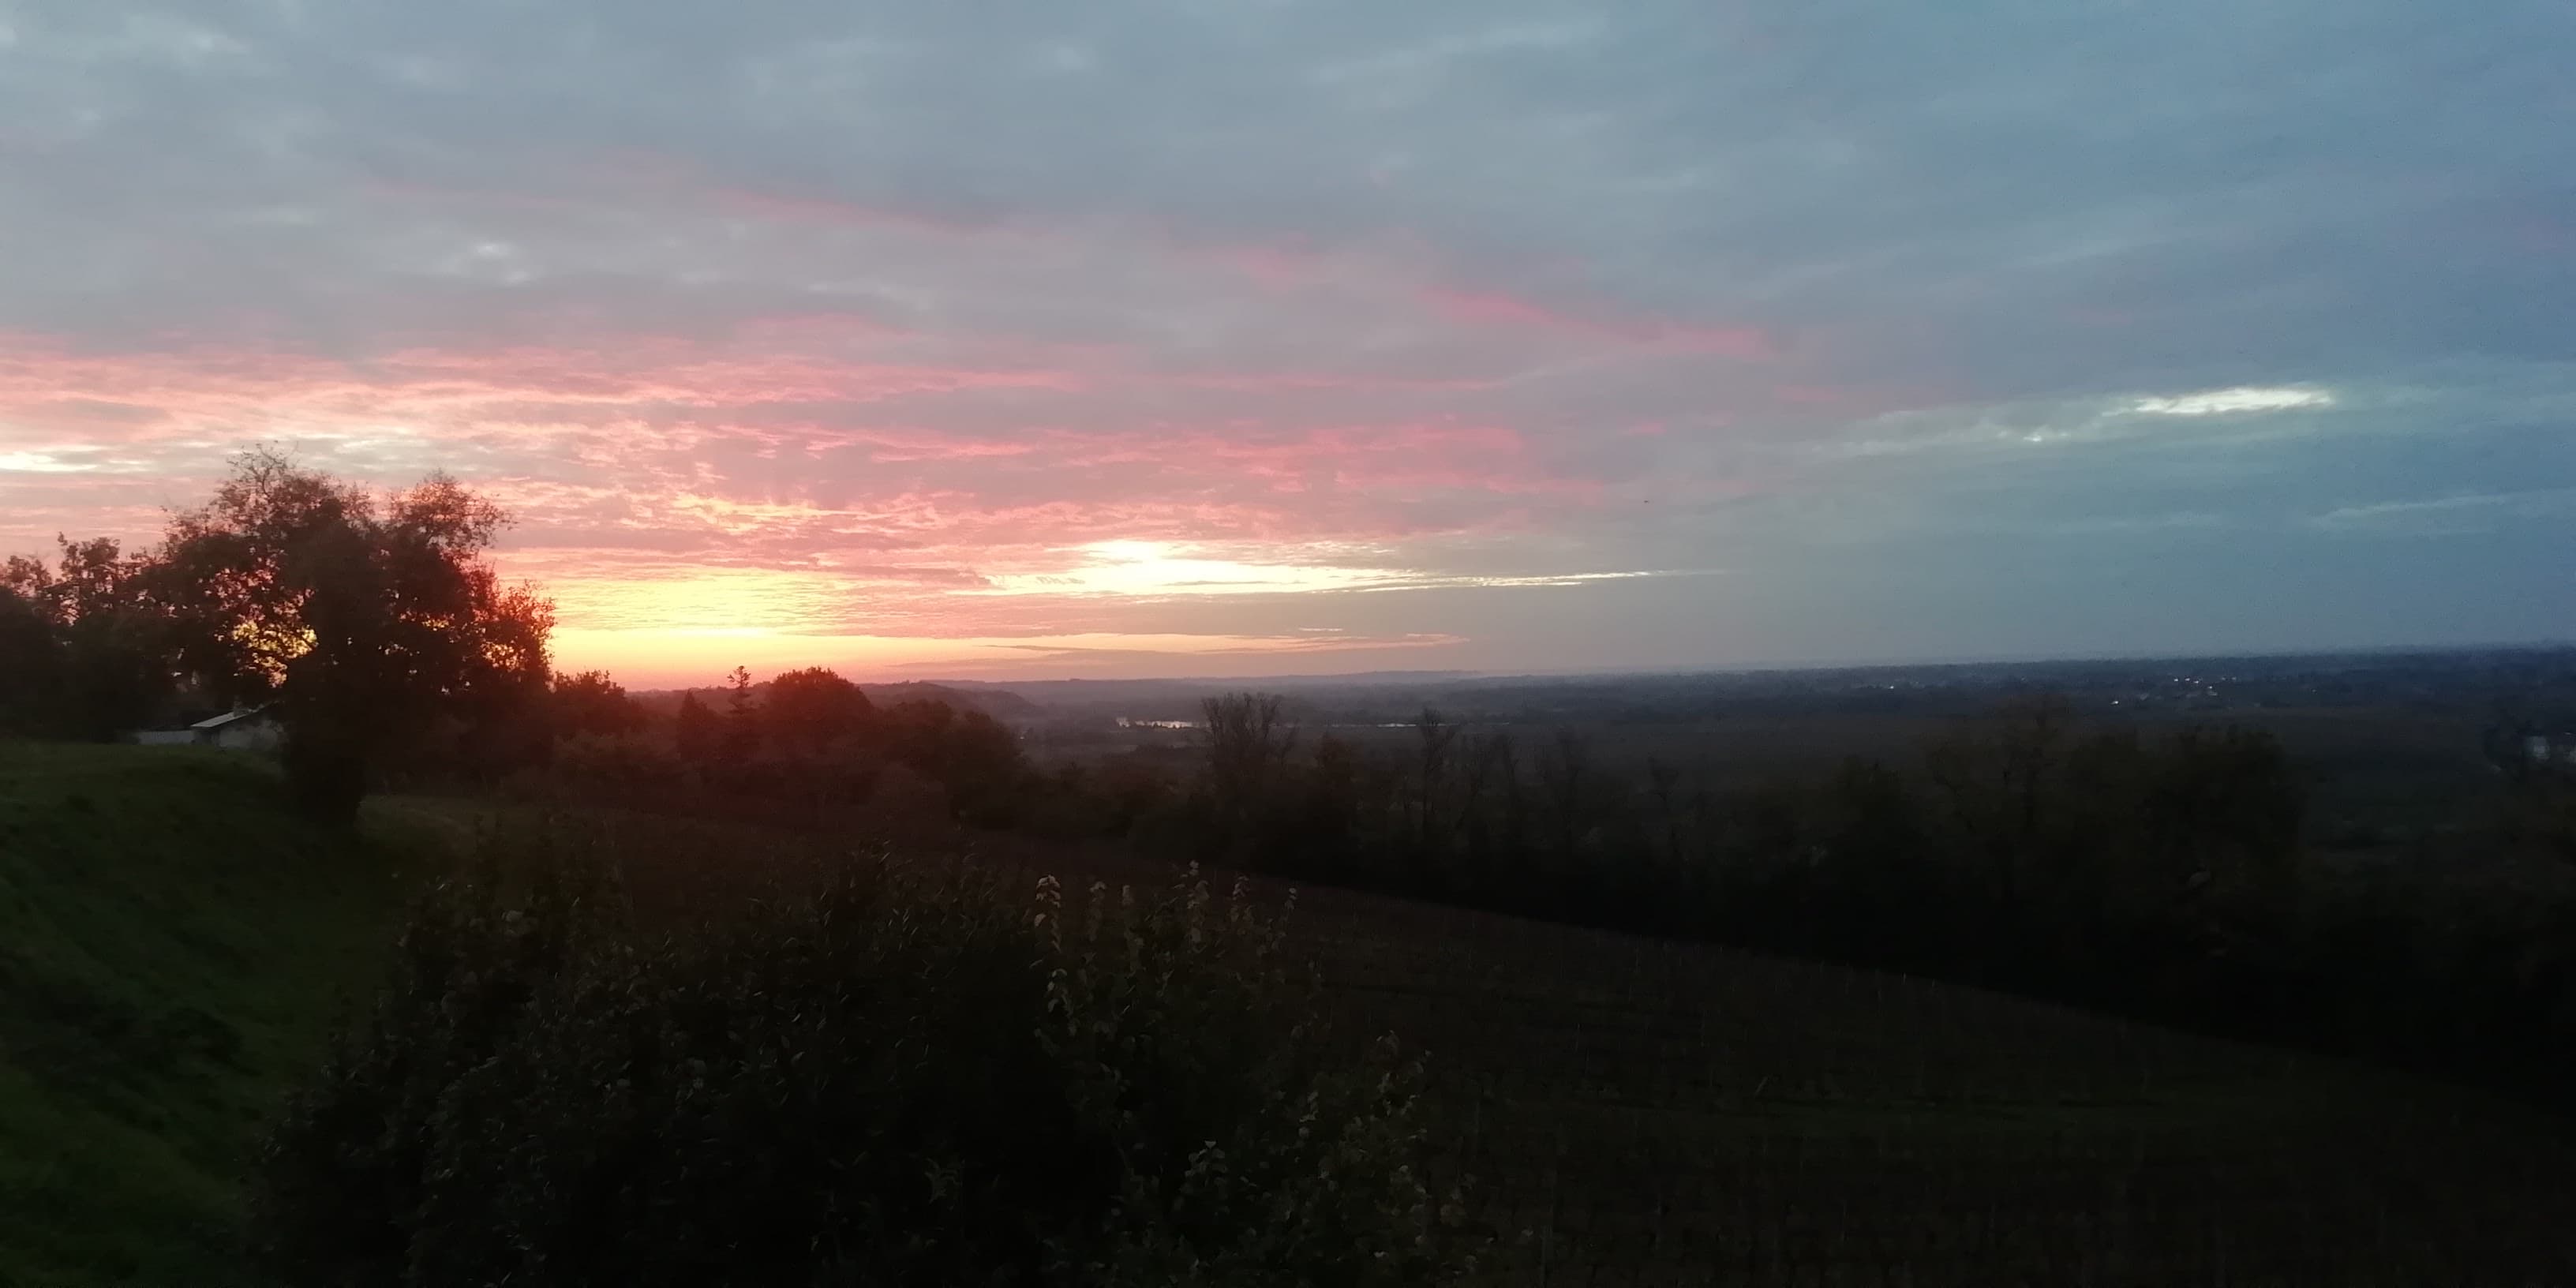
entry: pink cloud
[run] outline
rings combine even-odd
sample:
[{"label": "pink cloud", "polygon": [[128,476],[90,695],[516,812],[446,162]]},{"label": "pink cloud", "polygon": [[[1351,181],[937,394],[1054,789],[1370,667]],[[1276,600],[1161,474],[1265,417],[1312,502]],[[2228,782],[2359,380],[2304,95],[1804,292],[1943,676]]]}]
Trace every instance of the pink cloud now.
[{"label": "pink cloud", "polygon": [[[49,448],[95,449],[79,465],[113,473],[0,475],[0,541],[31,548],[57,528],[149,539],[162,506],[197,499],[232,447],[282,440],[325,469],[386,484],[450,467],[517,514],[505,567],[555,588],[569,629],[616,632],[720,591],[796,630],[937,638],[1121,630],[1120,606],[1012,595],[992,604],[952,593],[998,575],[1048,575],[1094,542],[1238,543],[1240,549],[1365,545],[1540,527],[1546,516],[1601,503],[1602,482],[1574,476],[1503,419],[1443,411],[1443,398],[1493,389],[1493,381],[1315,369],[1156,372],[1145,353],[1112,347],[915,336],[859,314],[825,310],[737,320],[712,338],[587,331],[579,344],[408,345],[357,359],[253,342],[169,341],[147,352],[108,351],[35,335],[0,335],[0,451],[54,470]],[[1504,307],[1505,326],[1567,329],[1555,316]]]},{"label": "pink cloud", "polygon": [[1355,392],[1412,392],[1457,393],[1496,388],[1502,381],[1493,378],[1431,377],[1353,374],[1313,371],[1140,373],[1136,378],[1141,382],[1244,393],[1272,393],[1308,390]]},{"label": "pink cloud", "polygon": [[[873,362],[774,350],[738,352],[667,337],[631,336],[581,349],[518,346],[479,351],[412,347],[359,363],[294,353],[204,345],[153,353],[106,354],[78,352],[42,336],[0,335],[0,411],[37,423],[79,423],[90,437],[153,438],[223,426],[293,432],[385,431],[388,422],[512,424],[555,417],[577,424],[592,410],[661,407],[735,409],[782,403],[860,403],[979,390],[1078,391],[1089,378],[1071,370]],[[115,422],[131,432],[113,433],[102,422]]]},{"label": "pink cloud", "polygon": [[[1313,567],[1548,530],[1631,483],[1666,427],[1720,424],[1711,395],[1763,404],[1762,381],[1718,390],[1692,355],[1772,359],[1781,347],[1760,328],[1686,320],[1591,295],[1481,287],[1456,256],[1402,233],[1334,246],[1295,235],[1221,242],[1185,229],[978,221],[902,205],[729,184],[701,165],[623,152],[510,191],[377,183],[359,194],[361,218],[415,212],[443,229],[469,227],[488,203],[534,274],[509,290],[461,277],[347,316],[388,319],[317,344],[292,317],[248,316],[114,350],[41,335],[0,334],[0,452],[21,466],[0,478],[0,540],[32,543],[38,527],[150,537],[163,507],[201,498],[229,449],[280,441],[323,469],[382,484],[451,468],[516,512],[507,567],[556,587],[571,630],[611,631],[672,616],[698,597],[780,629],[894,637],[1114,636],[1139,624],[1115,603],[961,594],[992,579],[1059,575],[1099,543],[1159,543]],[[708,291],[643,270],[603,288],[584,247],[640,209],[664,210],[707,243],[724,285]],[[805,290],[809,278],[857,279],[882,267],[887,304]],[[1524,260],[1513,271],[1556,283],[1589,281],[1581,263]],[[943,296],[937,267],[1002,263]],[[1622,382],[1598,402],[1568,372]],[[723,220],[760,223],[741,251]],[[1830,400],[1784,384],[1771,403]]]},{"label": "pink cloud", "polygon": [[[1097,377],[1050,369],[995,369],[839,360],[784,349],[748,355],[657,337],[629,337],[576,350],[519,345],[477,352],[413,347],[364,362],[209,346],[146,354],[91,354],[23,335],[0,344],[0,413],[38,435],[99,445],[285,441],[444,444],[439,460],[468,447],[495,465],[546,459],[668,487],[702,469],[707,451],[730,445],[749,461],[818,461],[847,448],[878,464],[981,465],[1088,473],[1054,478],[1055,486],[1151,491],[1168,486],[1239,498],[1260,491],[1479,491],[1499,495],[1582,495],[1591,485],[1554,476],[1510,426],[1443,419],[1306,426],[1285,422],[1188,420],[1115,428],[1092,411],[1082,423],[982,435],[913,419],[879,421],[860,409],[883,400],[1000,391],[1076,394],[1099,387]],[[1251,391],[1393,388],[1440,392],[1466,383],[1289,376],[1118,376],[1122,380]],[[761,408],[843,407],[840,417],[776,419]]]}]

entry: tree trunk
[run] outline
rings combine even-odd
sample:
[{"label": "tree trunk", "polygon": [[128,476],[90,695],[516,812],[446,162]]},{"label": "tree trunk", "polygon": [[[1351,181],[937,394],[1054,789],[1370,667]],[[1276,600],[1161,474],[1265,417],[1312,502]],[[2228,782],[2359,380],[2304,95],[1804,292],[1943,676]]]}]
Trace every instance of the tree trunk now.
[{"label": "tree trunk", "polygon": [[354,829],[367,781],[365,753],[354,739],[290,728],[281,751],[290,799],[297,812],[318,823],[342,829]]}]

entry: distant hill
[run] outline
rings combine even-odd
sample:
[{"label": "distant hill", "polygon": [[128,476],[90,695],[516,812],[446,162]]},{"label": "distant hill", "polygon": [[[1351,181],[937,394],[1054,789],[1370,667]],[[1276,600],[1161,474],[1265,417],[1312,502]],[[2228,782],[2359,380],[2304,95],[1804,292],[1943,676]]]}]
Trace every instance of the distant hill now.
[{"label": "distant hill", "polygon": [[1042,705],[1008,689],[980,687],[967,688],[922,681],[864,685],[860,686],[874,704],[885,706],[910,701],[932,701],[963,709],[980,710],[1000,720],[1030,718],[1042,713]]},{"label": "distant hill", "polygon": [[1387,671],[1313,676],[1246,676],[1240,677],[959,681],[942,682],[969,692],[1005,691],[1048,708],[1060,705],[1185,700],[1242,690],[1294,693],[1452,684],[1480,679],[1479,673],[1460,671]]},{"label": "distant hill", "polygon": [[[865,683],[858,685],[873,704],[883,707],[910,701],[939,702],[956,709],[980,711],[1004,721],[1032,718],[1042,713],[1042,706],[1016,693],[999,688],[967,687],[919,681],[892,683]],[[721,711],[729,690],[714,686],[684,689],[634,691],[629,696],[657,718],[667,719],[677,710],[684,696],[695,692],[700,702]],[[751,686],[755,697],[765,694],[769,686],[766,681]]]},{"label": "distant hill", "polygon": [[1400,708],[1417,709],[1434,693],[1478,678],[1473,673],[1444,671],[1398,672],[1393,671],[1322,676],[1220,677],[1180,679],[1067,679],[1024,681],[943,681],[941,685],[979,696],[1001,694],[1031,705],[1033,712],[1053,718],[1080,720],[1120,716],[1139,719],[1194,719],[1204,698],[1241,690],[1285,693],[1307,704],[1336,702],[1354,695],[1367,695]]}]

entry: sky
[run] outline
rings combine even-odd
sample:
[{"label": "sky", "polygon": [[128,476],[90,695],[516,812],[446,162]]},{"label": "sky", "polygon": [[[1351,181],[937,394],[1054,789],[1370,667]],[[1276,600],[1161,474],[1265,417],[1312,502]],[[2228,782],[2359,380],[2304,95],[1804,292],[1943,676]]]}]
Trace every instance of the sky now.
[{"label": "sky", "polygon": [[2576,634],[2576,11],[2561,3],[2340,0],[1871,4],[1832,0],[890,3],[826,1],[0,0],[0,552],[101,533],[145,544],[254,443],[378,486],[449,471],[514,513],[497,561],[556,600],[560,665],[609,667],[631,683],[707,683],[732,666],[832,665],[853,676],[1250,675],[1404,669],[1547,671],[2566,640]]}]

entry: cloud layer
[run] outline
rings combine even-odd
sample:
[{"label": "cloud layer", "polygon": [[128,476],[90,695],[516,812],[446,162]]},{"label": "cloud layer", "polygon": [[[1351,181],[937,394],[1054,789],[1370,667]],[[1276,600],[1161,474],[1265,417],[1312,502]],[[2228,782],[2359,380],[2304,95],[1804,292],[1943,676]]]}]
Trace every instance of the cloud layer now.
[{"label": "cloud layer", "polygon": [[321,467],[388,484],[446,468],[517,512],[507,562],[561,601],[566,658],[668,680],[744,657],[1009,672],[1621,666],[2576,636],[2565,497],[2576,492],[2575,94],[2557,65],[2576,28],[2563,6],[2503,3],[2466,18],[2383,1],[2138,6],[1456,3],[929,5],[572,0],[551,4],[0,3],[0,549],[91,531],[145,538],[249,442],[287,443]]}]

